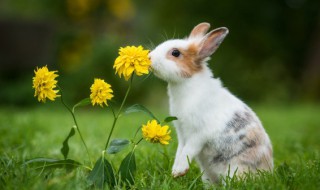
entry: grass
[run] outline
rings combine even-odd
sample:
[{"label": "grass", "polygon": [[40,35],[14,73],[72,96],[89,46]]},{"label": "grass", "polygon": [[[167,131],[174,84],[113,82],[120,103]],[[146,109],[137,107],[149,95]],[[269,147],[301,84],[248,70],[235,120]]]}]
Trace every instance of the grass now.
[{"label": "grass", "polygon": [[[36,157],[63,158],[60,152],[61,144],[73,125],[71,116],[62,106],[58,108],[49,103],[35,108],[0,108],[0,189],[88,189],[86,180],[89,170],[82,166],[70,172],[60,169],[52,171],[41,171],[26,167],[21,167],[21,163],[27,159]],[[314,105],[272,106],[258,105],[253,107],[261,119],[273,143],[275,168],[273,173],[260,172],[256,175],[248,174],[243,179],[235,178],[224,178],[224,185],[220,184],[209,187],[213,189],[318,189],[320,182],[320,106]],[[173,129],[173,140],[164,150],[163,146],[150,144],[144,141],[140,143],[136,151],[137,170],[135,180],[135,185],[130,189],[203,189],[204,186],[201,181],[200,173],[195,163],[192,163],[191,168],[186,176],[176,179],[171,178],[171,169],[177,144],[176,136]],[[105,144],[112,120],[112,114],[104,109],[81,109],[76,115],[78,119],[80,129],[89,148],[90,155],[93,160],[97,160]],[[132,138],[137,128],[149,118],[141,114],[133,114],[120,118],[113,137],[122,138]],[[75,135],[70,141],[70,149],[69,158],[73,159],[90,166],[90,162],[80,140],[79,135]],[[107,157],[117,169],[121,160],[130,149]],[[158,113],[154,112],[160,118],[165,118],[163,112]],[[168,153],[168,157],[164,156],[164,152]]]}]

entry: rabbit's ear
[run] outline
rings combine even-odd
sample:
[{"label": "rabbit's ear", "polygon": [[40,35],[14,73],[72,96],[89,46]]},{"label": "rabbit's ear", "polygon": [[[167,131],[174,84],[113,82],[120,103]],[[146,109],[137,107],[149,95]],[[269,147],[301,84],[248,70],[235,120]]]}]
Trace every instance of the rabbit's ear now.
[{"label": "rabbit's ear", "polygon": [[206,22],[202,23],[201,23],[194,27],[189,36],[189,38],[193,38],[199,36],[201,37],[204,36],[209,29],[210,28],[210,24],[208,23],[204,23]]},{"label": "rabbit's ear", "polygon": [[219,28],[218,28],[208,33],[203,39],[200,44],[200,48],[199,55],[201,59],[208,57],[214,53],[222,42],[228,33],[229,32],[227,28],[223,27]]}]

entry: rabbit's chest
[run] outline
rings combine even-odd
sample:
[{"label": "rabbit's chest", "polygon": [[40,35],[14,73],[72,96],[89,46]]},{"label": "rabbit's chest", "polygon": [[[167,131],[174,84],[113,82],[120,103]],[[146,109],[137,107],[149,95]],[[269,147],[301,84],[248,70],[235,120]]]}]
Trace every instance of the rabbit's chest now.
[{"label": "rabbit's chest", "polygon": [[169,94],[169,102],[170,110],[172,114],[183,114],[185,115],[194,114],[200,110],[203,106],[204,105],[203,96],[201,96],[201,94],[195,92],[183,93],[175,92],[173,92]]},{"label": "rabbit's chest", "polygon": [[198,118],[201,117],[201,110],[205,109],[203,103],[198,101],[200,99],[184,98],[180,98],[178,99],[170,99],[169,105],[170,107],[170,114],[177,117],[182,119],[187,122],[191,123]]}]

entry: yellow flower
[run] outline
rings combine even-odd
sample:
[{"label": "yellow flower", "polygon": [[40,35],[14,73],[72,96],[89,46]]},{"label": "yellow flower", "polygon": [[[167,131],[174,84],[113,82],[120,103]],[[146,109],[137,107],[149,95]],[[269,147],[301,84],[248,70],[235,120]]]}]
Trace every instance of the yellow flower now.
[{"label": "yellow flower", "polygon": [[143,136],[146,140],[151,142],[154,143],[160,143],[164,145],[165,145],[169,144],[169,140],[171,139],[170,133],[172,132],[169,130],[169,126],[165,125],[166,126],[160,126],[162,125],[158,124],[156,120],[150,120],[152,121],[148,121],[147,124],[142,126],[142,130]]},{"label": "yellow flower", "polygon": [[113,67],[116,71],[117,74],[118,72],[119,77],[124,76],[125,80],[128,80],[132,75],[134,73],[139,76],[150,73],[149,72],[149,68],[151,64],[151,62],[148,56],[149,50],[144,50],[142,46],[134,47],[136,46],[128,46],[124,48],[121,47],[119,51],[119,55],[116,59]]},{"label": "yellow flower", "polygon": [[35,95],[34,93],[35,98],[36,96],[38,97],[38,101],[46,102],[46,98],[51,99],[49,100],[54,101],[56,97],[57,97],[61,96],[56,94],[60,91],[58,90],[54,90],[55,87],[56,89],[57,80],[54,79],[59,76],[56,74],[54,74],[58,71],[49,71],[47,67],[48,66],[45,66],[41,68],[36,68],[38,69],[34,71],[35,75],[33,78],[33,87],[35,90]]},{"label": "yellow flower", "polygon": [[100,79],[94,79],[94,82],[90,88],[91,92],[90,97],[93,107],[95,104],[99,104],[102,108],[103,106],[103,102],[106,106],[107,104],[107,100],[110,100],[113,96],[112,92],[114,91],[111,89],[111,85],[105,82],[104,80]]}]

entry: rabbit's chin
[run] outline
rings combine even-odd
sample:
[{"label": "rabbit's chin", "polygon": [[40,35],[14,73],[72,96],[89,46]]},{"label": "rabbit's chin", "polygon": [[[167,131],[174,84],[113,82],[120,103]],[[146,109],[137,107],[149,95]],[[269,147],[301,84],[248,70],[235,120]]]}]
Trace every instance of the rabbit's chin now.
[{"label": "rabbit's chin", "polygon": [[171,81],[170,80],[167,75],[160,72],[158,70],[152,69],[152,71],[156,77],[167,82]]},{"label": "rabbit's chin", "polygon": [[162,70],[158,67],[160,66],[156,64],[152,64],[151,66],[151,70],[156,77],[165,81],[167,81],[167,77],[165,73],[160,71]]},{"label": "rabbit's chin", "polygon": [[182,80],[178,73],[170,73],[160,72],[159,70],[153,69],[152,70],[153,74],[158,78],[169,83],[173,83],[180,82]]}]

